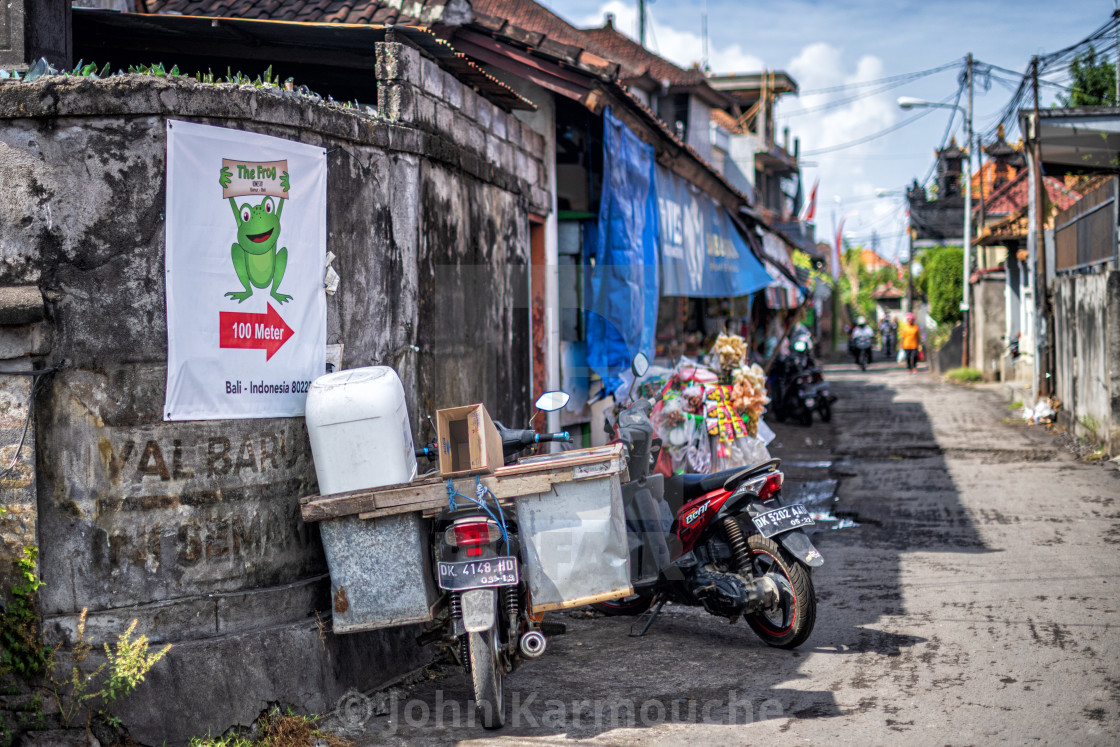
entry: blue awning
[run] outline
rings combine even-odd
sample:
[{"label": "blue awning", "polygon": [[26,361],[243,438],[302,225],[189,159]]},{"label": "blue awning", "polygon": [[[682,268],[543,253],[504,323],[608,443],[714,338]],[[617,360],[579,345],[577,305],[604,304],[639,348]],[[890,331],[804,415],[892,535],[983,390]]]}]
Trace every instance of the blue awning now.
[{"label": "blue awning", "polygon": [[597,229],[585,232],[585,253],[595,261],[590,276],[590,301],[587,318],[588,363],[610,388],[617,385],[619,374],[629,369],[634,356],[639,350],[652,357],[658,305],[658,235],[657,202],[654,186],[654,150],[612,114],[609,106],[604,112],[603,185]]},{"label": "blue awning", "polygon": [[656,175],[656,188],[660,221],[661,295],[706,298],[745,296],[758,291],[773,283],[774,279],[758,260],[736,228],[726,210],[707,194],[678,175],[659,166]]}]

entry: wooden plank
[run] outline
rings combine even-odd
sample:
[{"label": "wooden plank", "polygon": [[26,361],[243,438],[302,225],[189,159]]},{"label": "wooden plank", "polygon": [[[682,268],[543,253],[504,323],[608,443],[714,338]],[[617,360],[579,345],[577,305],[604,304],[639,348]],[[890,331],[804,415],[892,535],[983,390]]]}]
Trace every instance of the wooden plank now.
[{"label": "wooden plank", "polygon": [[614,444],[606,447],[599,447],[571,451],[545,457],[534,457],[527,460],[523,460],[514,465],[504,466],[494,471],[495,477],[501,478],[506,476],[531,472],[542,469],[548,469],[552,470],[614,459],[620,459],[624,448],[622,444]]},{"label": "wooden plank", "polygon": [[[452,479],[456,489],[461,495],[474,497],[476,476],[502,502],[524,495],[550,493],[554,484],[571,481],[602,478],[624,471],[623,445],[616,445],[566,452],[547,459],[537,458],[529,462],[500,468],[495,474],[455,475]],[[447,504],[446,479],[441,475],[430,475],[412,482],[324,496],[310,496],[299,499],[304,522],[312,522],[352,515],[374,517],[419,510],[440,509]]]}]

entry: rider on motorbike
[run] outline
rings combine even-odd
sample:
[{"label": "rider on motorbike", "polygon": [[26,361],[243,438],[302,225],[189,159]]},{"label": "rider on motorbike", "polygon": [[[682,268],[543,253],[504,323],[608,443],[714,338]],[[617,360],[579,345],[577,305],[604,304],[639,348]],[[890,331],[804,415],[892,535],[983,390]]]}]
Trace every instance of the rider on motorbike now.
[{"label": "rider on motorbike", "polygon": [[863,315],[856,318],[856,326],[851,330],[849,343],[851,352],[855,356],[856,362],[862,369],[871,362],[871,351],[874,335],[873,329],[868,325],[867,320]]}]

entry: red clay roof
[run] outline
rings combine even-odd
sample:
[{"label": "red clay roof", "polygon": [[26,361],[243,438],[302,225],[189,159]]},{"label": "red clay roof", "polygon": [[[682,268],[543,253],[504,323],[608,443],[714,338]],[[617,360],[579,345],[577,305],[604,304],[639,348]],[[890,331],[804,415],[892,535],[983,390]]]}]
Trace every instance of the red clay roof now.
[{"label": "red clay roof", "polygon": [[[514,27],[539,34],[557,42],[585,49],[589,46],[584,33],[533,0],[471,0],[471,6],[477,21],[483,21],[482,25],[492,29],[496,21],[503,21]],[[479,18],[485,15],[489,18]]]},{"label": "red clay roof", "polygon": [[[1008,215],[1027,205],[1029,200],[1029,190],[1028,171],[1024,168],[1016,177],[996,191],[985,206],[985,211],[990,215]],[[1054,177],[1046,176],[1044,182],[1049,200],[1060,209],[1066,209],[1080,199],[1081,195],[1068,187],[1060,180]],[[978,208],[974,203],[974,210]]]},{"label": "red clay roof", "polygon": [[395,3],[403,8],[392,7],[390,3],[382,0],[146,0],[149,11],[155,13],[180,13],[186,15],[195,15],[307,22],[312,23],[383,24],[427,24],[438,20],[449,0],[411,0]]},{"label": "red clay roof", "polygon": [[609,24],[602,27],[582,30],[582,34],[593,42],[609,58],[620,62],[623,66],[625,78],[637,78],[646,75],[657,81],[668,81],[670,85],[681,86],[706,85],[706,78],[699,69],[684,69],[641,46],[635,41],[620,33]]}]

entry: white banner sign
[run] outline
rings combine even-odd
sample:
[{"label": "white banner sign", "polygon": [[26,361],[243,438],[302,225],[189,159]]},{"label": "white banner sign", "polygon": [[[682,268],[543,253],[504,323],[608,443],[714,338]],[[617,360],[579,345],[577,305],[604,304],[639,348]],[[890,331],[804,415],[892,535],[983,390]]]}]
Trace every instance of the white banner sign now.
[{"label": "white banner sign", "polygon": [[326,150],[265,135],[178,121],[167,122],[166,269],[168,368],[164,420],[227,419],[302,416],[309,382],[324,372],[326,333],[326,304],[323,284],[326,244]]}]

